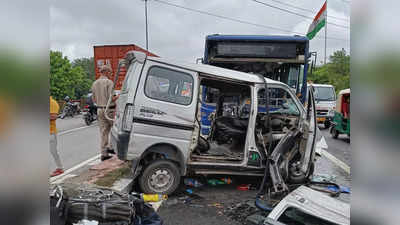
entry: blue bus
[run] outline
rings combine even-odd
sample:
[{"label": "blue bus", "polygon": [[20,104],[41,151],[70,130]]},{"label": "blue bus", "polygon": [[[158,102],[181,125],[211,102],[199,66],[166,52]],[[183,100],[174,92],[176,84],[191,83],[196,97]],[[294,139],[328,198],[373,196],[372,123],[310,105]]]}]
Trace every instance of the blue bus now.
[{"label": "blue bus", "polygon": [[[288,85],[296,94],[300,99],[303,104],[306,100],[308,63],[310,58],[309,47],[309,39],[304,36],[250,35],[223,35],[215,34],[206,36],[205,45],[205,50],[203,59],[203,63],[211,65],[240,71],[248,73],[260,74],[271,79],[280,81]],[[202,99],[204,103],[202,109],[202,134],[207,135],[209,131],[208,127],[210,123],[208,118],[210,113],[215,110],[215,106],[213,96],[217,96],[216,90],[202,88]],[[232,106],[236,102],[232,98]]]}]

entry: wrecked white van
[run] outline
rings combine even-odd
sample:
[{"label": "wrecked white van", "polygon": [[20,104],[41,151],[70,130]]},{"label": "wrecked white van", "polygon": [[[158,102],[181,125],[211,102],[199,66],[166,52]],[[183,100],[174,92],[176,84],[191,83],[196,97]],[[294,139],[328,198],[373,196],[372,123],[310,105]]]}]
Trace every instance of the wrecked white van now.
[{"label": "wrecked white van", "polygon": [[[263,176],[268,157],[273,163],[269,163],[272,183],[275,190],[286,191],[286,183],[298,183],[306,180],[313,171],[314,166],[316,123],[313,97],[309,98],[306,110],[286,84],[259,76],[207,65],[184,63],[153,57],[147,57],[144,53],[133,51],[127,53],[125,60],[127,72],[119,97],[114,122],[111,133],[111,142],[121,160],[132,160],[132,170],[143,192],[148,193],[172,193],[178,186],[182,176],[194,174],[218,174]],[[200,98],[202,87],[208,87],[219,92],[212,97],[217,99],[216,111],[210,115],[211,123],[211,133],[207,136],[200,136],[200,123],[202,102]],[[237,107],[227,113],[224,109],[225,102],[238,101]],[[261,112],[260,108],[266,109]]]}]

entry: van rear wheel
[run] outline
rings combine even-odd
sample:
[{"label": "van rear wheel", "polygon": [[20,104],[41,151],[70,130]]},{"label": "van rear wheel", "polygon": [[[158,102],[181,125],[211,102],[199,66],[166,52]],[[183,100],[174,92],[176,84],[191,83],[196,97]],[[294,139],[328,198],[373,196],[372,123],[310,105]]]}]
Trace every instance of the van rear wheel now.
[{"label": "van rear wheel", "polygon": [[180,183],[180,174],[177,165],[172,162],[168,160],[162,160],[157,160],[149,164],[145,169],[139,179],[139,183],[140,187],[144,193],[170,194],[174,192],[178,187]]}]

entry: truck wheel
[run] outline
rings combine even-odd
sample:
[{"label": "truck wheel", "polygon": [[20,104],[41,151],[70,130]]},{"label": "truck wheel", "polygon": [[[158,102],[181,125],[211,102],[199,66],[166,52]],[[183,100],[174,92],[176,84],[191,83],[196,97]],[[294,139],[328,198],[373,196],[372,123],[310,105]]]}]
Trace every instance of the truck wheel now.
[{"label": "truck wheel", "polygon": [[180,183],[180,173],[178,167],[173,162],[166,160],[156,160],[148,165],[143,172],[139,179],[139,183],[140,187],[144,193],[149,193],[166,194],[168,195],[172,193],[176,190]]},{"label": "truck wheel", "polygon": [[330,131],[332,137],[335,139],[337,139],[339,135],[339,132],[334,128],[336,127],[332,127],[331,129],[331,133]]}]

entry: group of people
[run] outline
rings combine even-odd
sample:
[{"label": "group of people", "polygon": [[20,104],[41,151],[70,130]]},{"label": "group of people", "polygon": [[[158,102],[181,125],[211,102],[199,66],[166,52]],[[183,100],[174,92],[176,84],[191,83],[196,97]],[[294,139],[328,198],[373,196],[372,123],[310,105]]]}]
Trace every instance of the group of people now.
[{"label": "group of people", "polygon": [[[101,75],[93,84],[91,89],[92,93],[91,97],[93,101],[97,106],[97,112],[100,131],[101,142],[100,145],[101,157],[101,161],[110,159],[115,152],[111,147],[109,141],[109,135],[113,122],[109,119],[114,117],[115,109],[115,102],[119,96],[113,93],[113,81],[111,81],[112,77],[112,68],[108,65],[103,65],[99,70]],[[50,95],[50,144],[49,142],[50,151],[54,159],[56,165],[56,169],[49,175],[52,177],[57,176],[65,172],[60,158],[58,153],[57,146],[57,138],[56,119],[58,118],[59,106],[57,102]],[[111,101],[108,107],[108,110],[106,111],[107,102],[111,96]]]}]

